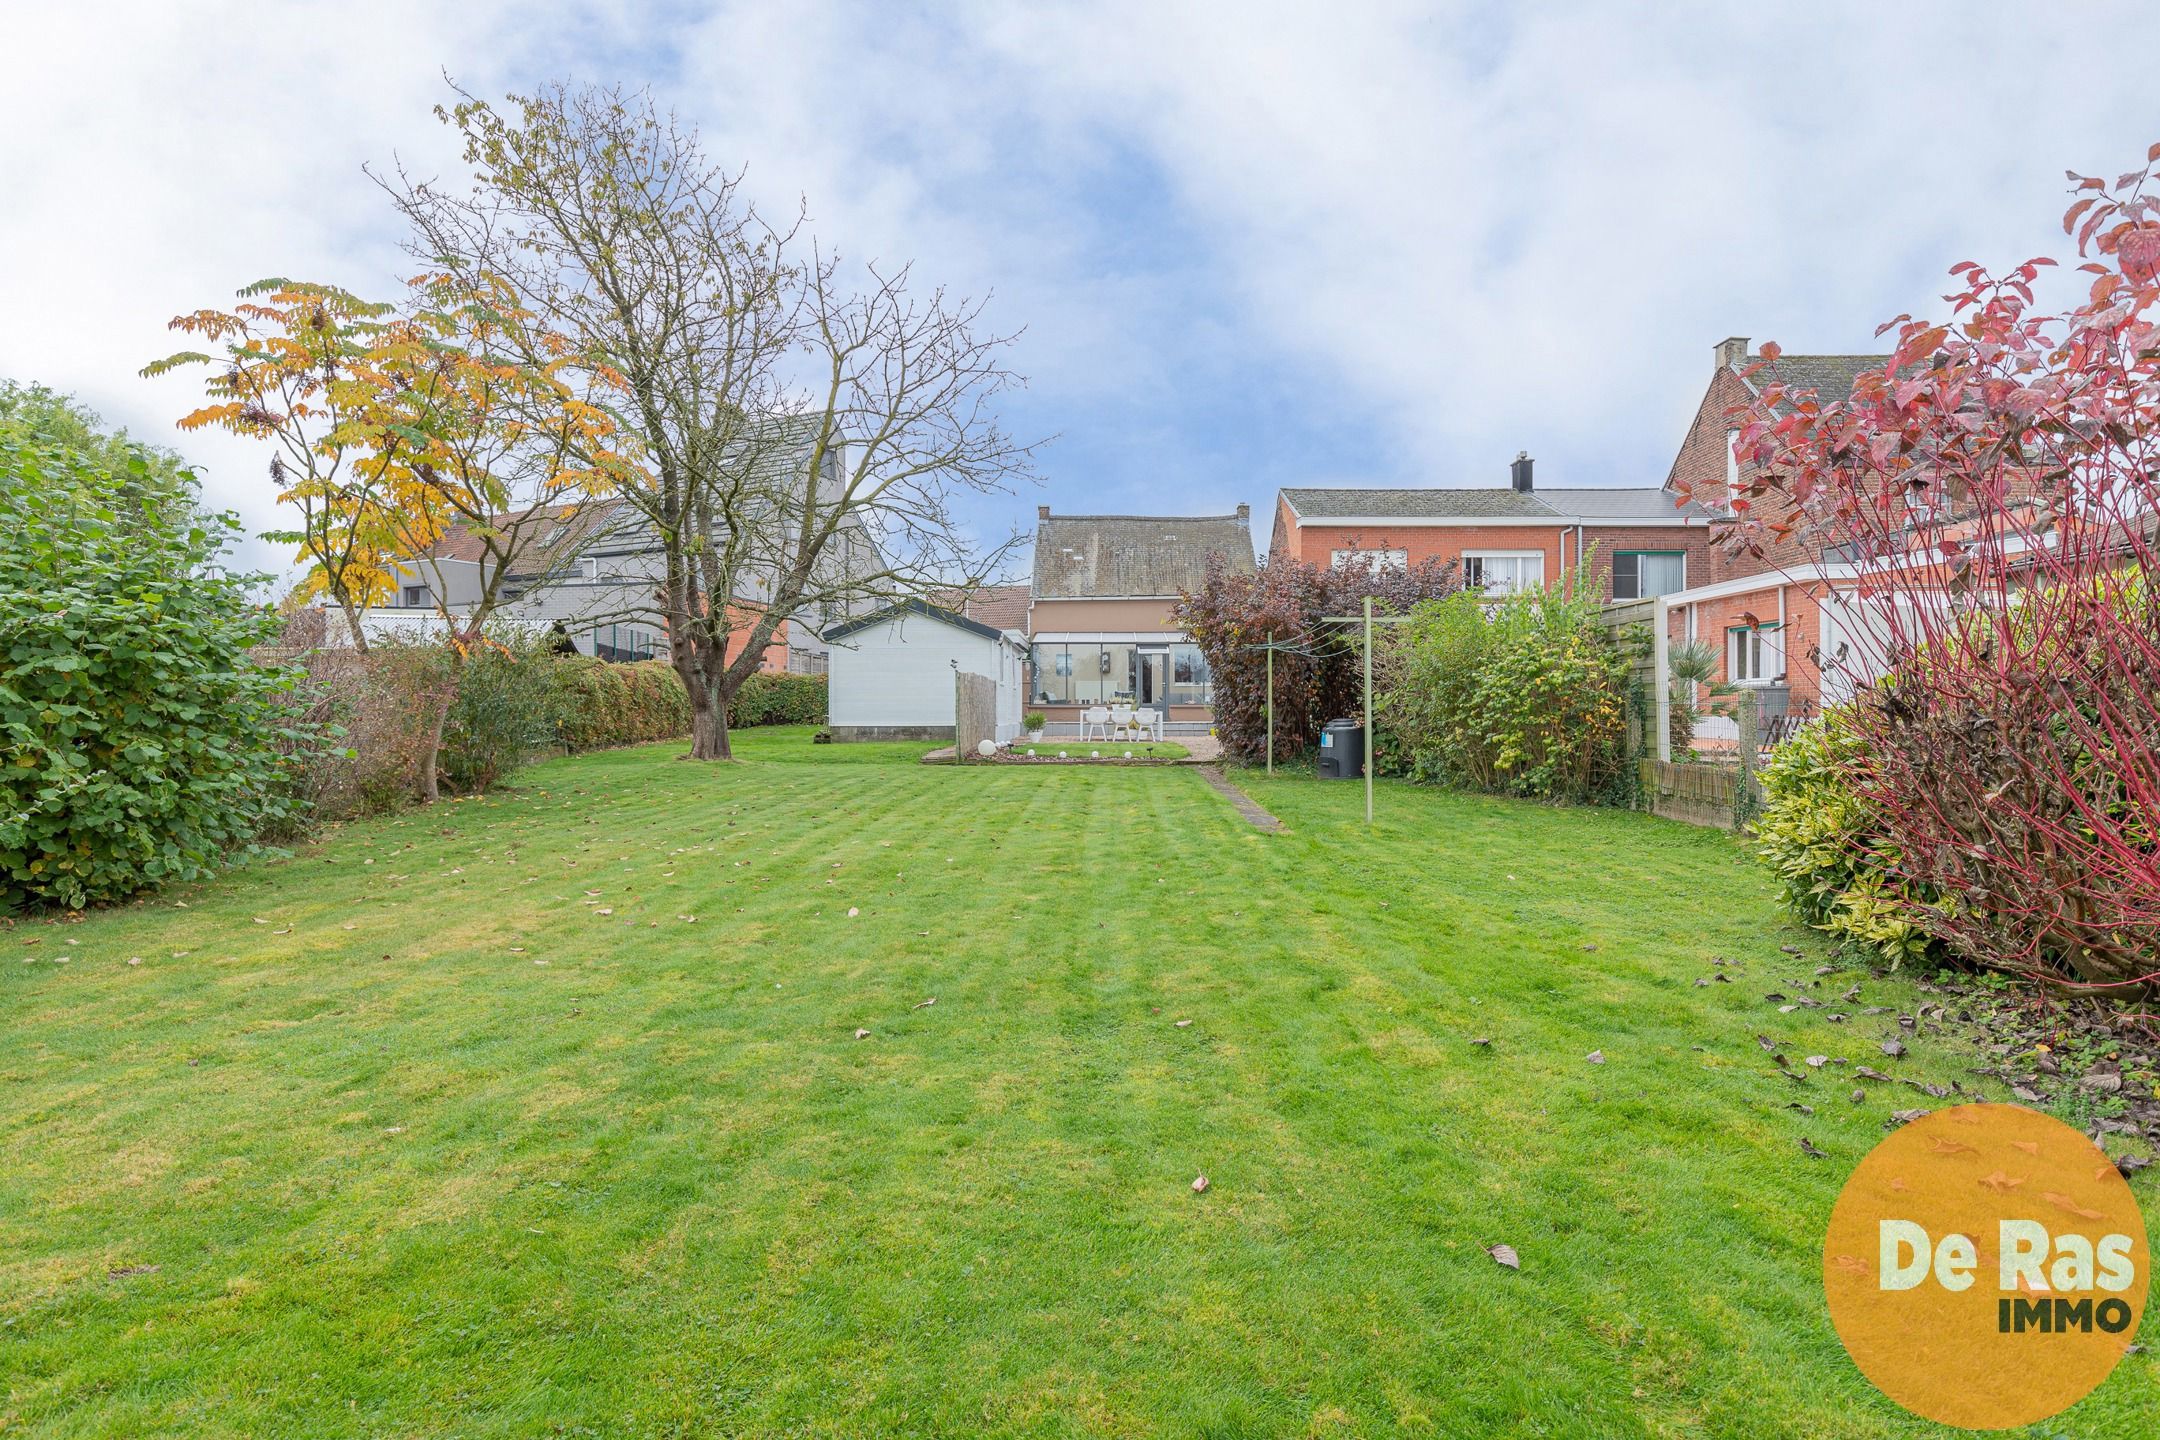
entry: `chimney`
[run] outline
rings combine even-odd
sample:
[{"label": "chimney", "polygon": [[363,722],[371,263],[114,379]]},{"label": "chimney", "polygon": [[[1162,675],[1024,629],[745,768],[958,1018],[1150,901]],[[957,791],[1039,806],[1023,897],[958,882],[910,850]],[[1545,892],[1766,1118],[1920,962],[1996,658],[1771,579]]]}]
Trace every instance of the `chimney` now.
[{"label": "chimney", "polygon": [[1242,524],[1249,524],[1250,512],[1250,507],[1248,503],[1240,503],[1236,508],[1236,518]]},{"label": "chimney", "polygon": [[1745,365],[1750,359],[1748,348],[1749,337],[1729,337],[1717,343],[1714,349],[1717,367],[1721,369]]},{"label": "chimney", "polygon": [[1051,518],[1051,507],[1045,503],[1038,506],[1038,516],[1039,520],[1046,520]]},{"label": "chimney", "polygon": [[1511,479],[1514,490],[1520,493],[1530,493],[1533,489],[1533,459],[1523,450],[1511,464]]}]

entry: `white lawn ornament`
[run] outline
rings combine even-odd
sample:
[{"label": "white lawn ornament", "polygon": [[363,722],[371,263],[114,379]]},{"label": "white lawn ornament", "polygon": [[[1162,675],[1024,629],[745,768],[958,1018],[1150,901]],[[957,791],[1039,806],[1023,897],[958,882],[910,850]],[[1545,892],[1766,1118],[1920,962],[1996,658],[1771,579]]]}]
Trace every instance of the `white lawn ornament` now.
[{"label": "white lawn ornament", "polygon": [[1130,760],[1134,758],[1133,752],[1130,750],[1126,750],[1123,754],[1123,759]]},{"label": "white lawn ornament", "polygon": [[992,740],[985,738],[978,742],[978,754],[985,758],[994,756],[997,747]]},{"label": "white lawn ornament", "polygon": [[1058,753],[1058,758],[1063,759],[1068,758],[1068,752],[1061,750]]},{"label": "white lawn ornament", "polygon": [[1035,757],[1037,752],[1033,747],[1029,747],[1025,752],[1028,757]]},{"label": "white lawn ornament", "polygon": [[1100,750],[1091,750],[1090,754],[1090,758],[1100,758]]}]

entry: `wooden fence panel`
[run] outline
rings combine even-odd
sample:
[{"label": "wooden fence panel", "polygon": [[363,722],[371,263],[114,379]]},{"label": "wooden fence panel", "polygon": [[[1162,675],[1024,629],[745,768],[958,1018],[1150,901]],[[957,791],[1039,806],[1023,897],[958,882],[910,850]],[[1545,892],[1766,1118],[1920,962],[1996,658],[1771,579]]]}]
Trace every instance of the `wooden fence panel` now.
[{"label": "wooden fence panel", "polygon": [[979,741],[988,740],[995,744],[997,723],[997,689],[995,681],[989,677],[966,672],[956,672],[956,708],[955,741],[957,758],[964,760],[977,757]]},{"label": "wooden fence panel", "polygon": [[[1739,768],[1705,763],[1672,763],[1644,757],[1639,763],[1642,795],[1647,808],[1659,816],[1698,825],[1729,829],[1735,825],[1743,776]],[[1745,779],[1752,786],[1752,776]]]}]

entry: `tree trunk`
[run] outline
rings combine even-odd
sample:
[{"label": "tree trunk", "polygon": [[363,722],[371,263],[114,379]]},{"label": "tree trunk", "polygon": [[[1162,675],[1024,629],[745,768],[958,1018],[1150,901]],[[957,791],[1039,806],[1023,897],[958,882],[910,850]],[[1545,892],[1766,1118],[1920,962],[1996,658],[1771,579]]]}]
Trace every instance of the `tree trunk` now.
[{"label": "tree trunk", "polygon": [[355,651],[364,654],[368,652],[368,645],[358,610],[348,601],[340,599],[339,604],[347,623]]},{"label": "tree trunk", "polygon": [[732,760],[726,717],[726,701],[719,692],[719,684],[705,684],[693,690],[692,745],[691,758],[702,760]]},{"label": "tree trunk", "polygon": [[421,797],[425,803],[435,803],[440,797],[438,774],[439,760],[448,714],[454,699],[454,688],[445,688],[436,699],[427,742],[423,753],[420,770]]},{"label": "tree trunk", "polygon": [[464,645],[468,637],[453,635],[448,645],[447,670],[434,697],[433,712],[420,768],[420,788],[423,801],[433,803],[439,800],[439,761],[449,711],[462,687],[462,671],[464,667]]}]

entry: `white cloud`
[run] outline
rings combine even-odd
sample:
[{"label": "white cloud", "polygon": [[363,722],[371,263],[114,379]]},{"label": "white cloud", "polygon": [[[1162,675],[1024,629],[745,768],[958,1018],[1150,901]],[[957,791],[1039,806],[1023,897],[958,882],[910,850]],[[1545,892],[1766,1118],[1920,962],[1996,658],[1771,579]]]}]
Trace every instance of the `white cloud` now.
[{"label": "white cloud", "polygon": [[[436,103],[444,67],[486,93],[549,76],[652,83],[773,201],[807,195],[819,234],[859,256],[917,259],[923,277],[998,295],[1000,319],[1027,326],[1025,422],[1067,435],[1049,462],[1060,508],[1266,506],[1274,484],[1299,479],[1495,484],[1515,448],[1533,449],[1546,483],[1656,482],[1699,395],[1712,342],[1733,331],[1818,350],[1867,348],[1880,318],[1932,304],[1947,262],[2061,251],[2062,167],[2121,170],[2159,136],[2137,5],[1973,12],[1961,5],[1818,5],[1802,14],[1712,5],[1651,17],[1640,7],[976,4],[933,15],[877,4],[561,7],[435,2],[389,6],[43,7],[10,20],[18,82],[0,94],[0,373],[70,388],[141,435],[162,439],[194,396],[188,380],[138,381],[139,365],[176,347],[162,322],[267,273],[300,273],[385,292],[401,270],[391,217],[359,166],[400,153],[447,163]],[[186,437],[218,499],[269,525],[260,452],[224,437]]]}]

